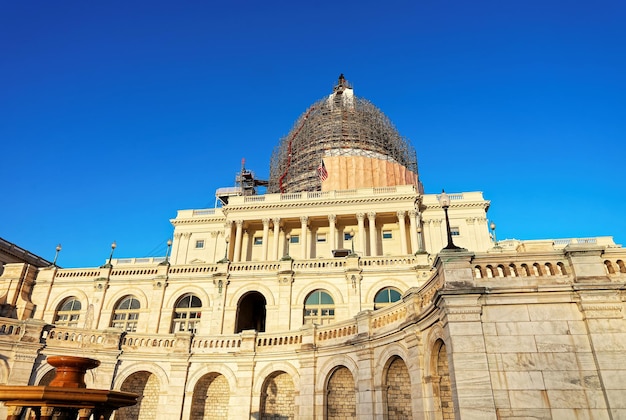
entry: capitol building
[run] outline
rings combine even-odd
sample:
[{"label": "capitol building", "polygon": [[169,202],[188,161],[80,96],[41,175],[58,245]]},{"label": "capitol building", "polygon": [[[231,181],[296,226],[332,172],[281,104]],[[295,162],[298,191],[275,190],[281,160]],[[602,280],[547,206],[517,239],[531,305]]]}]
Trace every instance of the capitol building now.
[{"label": "capitol building", "polygon": [[[119,410],[114,419],[204,420],[371,419],[626,419],[626,251],[610,237],[496,241],[486,217],[491,203],[478,191],[425,194],[420,178],[415,150],[376,106],[355,94],[351,84],[341,75],[332,92],[306,109],[287,136],[279,140],[270,160],[269,180],[260,179],[242,164],[235,187],[217,189],[215,208],[179,210],[171,222],[174,229],[167,256],[159,258],[110,258],[103,266],[67,269],[25,261],[5,263],[0,279],[0,384],[47,385],[55,373],[45,358],[55,355],[79,355],[102,361],[86,378],[89,387],[139,393],[139,404]],[[28,411],[9,413],[2,407],[0,415],[28,418]]]}]

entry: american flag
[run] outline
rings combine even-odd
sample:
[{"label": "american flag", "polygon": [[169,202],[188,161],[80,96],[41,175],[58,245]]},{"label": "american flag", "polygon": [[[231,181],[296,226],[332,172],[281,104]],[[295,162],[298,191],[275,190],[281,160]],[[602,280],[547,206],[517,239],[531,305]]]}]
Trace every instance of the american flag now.
[{"label": "american flag", "polygon": [[321,181],[325,181],[328,177],[328,173],[325,166],[323,159],[321,159],[320,163],[317,169],[317,174]]}]

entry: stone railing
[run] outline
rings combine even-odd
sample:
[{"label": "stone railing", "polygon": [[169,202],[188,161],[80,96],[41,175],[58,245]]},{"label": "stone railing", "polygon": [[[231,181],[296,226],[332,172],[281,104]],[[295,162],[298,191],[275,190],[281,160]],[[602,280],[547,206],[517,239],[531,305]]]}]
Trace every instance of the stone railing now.
[{"label": "stone railing", "polygon": [[242,337],[240,333],[235,335],[225,335],[209,337],[195,336],[191,342],[191,353],[227,353],[238,352],[242,343]]},{"label": "stone railing", "polygon": [[317,270],[324,269],[329,269],[342,268],[346,266],[346,259],[320,259],[317,260],[294,261],[292,268],[295,271]]},{"label": "stone railing", "polygon": [[247,272],[252,271],[278,271],[280,268],[280,262],[271,262],[245,262],[229,263],[229,271],[236,272],[243,271]]},{"label": "stone railing", "polygon": [[271,348],[278,347],[295,346],[300,347],[302,340],[302,332],[290,332],[288,333],[258,333],[256,340],[256,349],[261,350],[264,348],[273,347]]},{"label": "stone railing", "polygon": [[398,266],[417,265],[417,258],[414,256],[407,256],[405,257],[361,257],[359,262],[360,266],[365,267],[369,267],[374,268],[379,267],[387,269],[391,266]]},{"label": "stone railing", "polygon": [[344,321],[325,326],[317,327],[315,333],[315,345],[321,345],[321,342],[334,339],[340,339],[344,340],[350,336],[356,336],[358,332],[357,322],[353,319]]},{"label": "stone railing", "polygon": [[158,273],[158,269],[155,267],[146,267],[142,268],[116,268],[112,269],[110,275],[111,277],[118,276],[124,276],[145,277],[152,278]]},{"label": "stone railing", "polygon": [[[275,203],[287,201],[305,201],[316,200],[335,199],[353,197],[402,193],[412,194],[417,192],[416,186],[410,185],[405,185],[403,186],[395,186],[371,188],[355,189],[348,190],[301,192],[278,194],[280,193],[251,196],[237,196],[229,198],[229,206],[246,204],[271,203]],[[181,212],[179,212],[179,217],[181,216]]]},{"label": "stone railing", "polygon": [[515,262],[503,262],[502,259],[492,260],[485,258],[476,258],[472,263],[474,279],[511,278],[522,277],[565,276],[571,275],[571,270],[566,261],[562,260],[550,261],[536,261],[530,260],[526,262],[520,262],[518,257]]},{"label": "stone railing", "polygon": [[124,351],[128,351],[151,352],[169,350],[177,345],[177,338],[172,334],[150,334],[128,333],[121,340],[121,346]]},{"label": "stone railing", "polygon": [[91,277],[95,278],[100,275],[100,270],[96,268],[89,269],[59,269],[56,274],[56,278],[87,278]]},{"label": "stone railing", "polygon": [[0,336],[14,336],[17,338],[21,336],[23,331],[23,321],[7,318],[1,318],[0,325]]},{"label": "stone railing", "polygon": [[374,330],[385,327],[389,325],[394,325],[400,322],[404,322],[406,318],[407,310],[406,305],[389,305],[389,306],[378,311],[374,311],[371,315],[371,321],[370,325],[372,330]]},{"label": "stone railing", "polygon": [[46,328],[42,333],[41,337],[46,343],[46,347],[79,348],[93,348],[110,349],[119,347],[119,341],[123,331],[111,330],[95,330],[71,327],[55,326],[51,326],[51,328]]}]

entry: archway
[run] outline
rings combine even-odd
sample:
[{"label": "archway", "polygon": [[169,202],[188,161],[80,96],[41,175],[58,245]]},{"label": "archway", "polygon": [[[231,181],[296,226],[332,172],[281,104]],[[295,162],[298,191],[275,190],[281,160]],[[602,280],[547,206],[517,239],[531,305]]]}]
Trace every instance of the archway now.
[{"label": "archway", "polygon": [[255,330],[258,332],[265,332],[266,308],[266,299],[261,293],[254,291],[245,294],[240,300],[238,304],[235,333],[239,333],[244,330]]},{"label": "archway", "polygon": [[129,376],[122,385],[120,390],[139,394],[138,403],[134,406],[120,408],[115,416],[115,420],[148,420],[156,418],[158,414],[158,401],[160,390],[160,385],[157,376],[147,371],[139,371]]},{"label": "archway", "polygon": [[227,380],[223,375],[216,373],[210,373],[202,377],[198,382],[194,388],[192,403],[192,412],[190,416],[190,420],[216,420],[228,418],[228,413],[230,397],[230,388]]}]

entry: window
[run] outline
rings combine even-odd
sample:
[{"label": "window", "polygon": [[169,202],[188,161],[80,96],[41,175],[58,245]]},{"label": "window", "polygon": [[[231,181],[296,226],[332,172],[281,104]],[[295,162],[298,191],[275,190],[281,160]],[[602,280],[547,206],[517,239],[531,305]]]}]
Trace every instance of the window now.
[{"label": "window", "polygon": [[139,301],[133,296],[127,296],[121,300],[119,304],[116,307],[113,314],[113,318],[111,322],[111,327],[121,329],[127,332],[134,332],[136,331],[140,307]]},{"label": "window", "polygon": [[459,227],[450,227],[450,232],[452,236],[459,236],[460,234],[460,232]]},{"label": "window", "polygon": [[392,239],[392,232],[389,230],[383,230],[382,233],[382,238],[385,239]]},{"label": "window", "polygon": [[81,306],[81,302],[74,297],[69,298],[65,299],[58,309],[55,318],[55,325],[60,326],[77,327],[80,314]]},{"label": "window", "polygon": [[401,292],[394,288],[388,287],[379,291],[376,295],[374,299],[374,309],[379,309],[388,305],[401,299]]},{"label": "window", "polygon": [[326,292],[322,290],[316,290],[309,295],[305,301],[304,312],[304,325],[313,324],[322,325],[331,323],[334,318],[334,302],[331,296]]},{"label": "window", "polygon": [[205,241],[203,240],[197,240],[195,246],[195,248],[200,249],[204,248]]},{"label": "window", "polygon": [[326,234],[324,233],[320,233],[322,234],[317,234],[316,239],[318,243],[325,243],[326,241]]},{"label": "window", "polygon": [[262,245],[263,243],[263,238],[261,237],[254,237],[253,242],[254,245]]},{"label": "window", "polygon": [[299,242],[299,235],[291,235],[289,242],[292,244],[298,244]]},{"label": "window", "polygon": [[175,307],[173,322],[172,333],[181,332],[186,332],[197,333],[197,329],[200,322],[202,302],[198,297],[192,294],[187,294],[180,298]]}]

